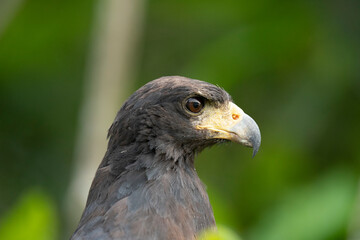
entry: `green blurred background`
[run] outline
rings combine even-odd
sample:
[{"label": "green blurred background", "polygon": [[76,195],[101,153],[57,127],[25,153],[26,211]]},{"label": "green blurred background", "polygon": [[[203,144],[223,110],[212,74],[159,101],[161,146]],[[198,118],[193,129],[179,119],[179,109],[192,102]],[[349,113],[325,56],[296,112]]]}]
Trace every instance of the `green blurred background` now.
[{"label": "green blurred background", "polygon": [[[217,146],[204,151],[196,160],[198,173],[207,187],[217,223],[246,240],[349,240],[360,239],[360,149],[359,145],[360,127],[360,0],[299,0],[289,1],[261,0],[251,1],[235,0],[215,1],[211,0],[183,1],[152,0],[143,3],[143,10],[138,11],[141,24],[135,25],[139,34],[133,52],[131,74],[125,87],[118,90],[126,91],[124,99],[146,82],[165,75],[182,75],[210,82],[225,88],[232,96],[235,102],[257,121],[262,133],[262,145],[257,156],[252,160],[251,150],[232,144]],[[0,239],[67,239],[76,226],[67,224],[66,198],[74,171],[76,138],[81,124],[79,120],[86,89],[88,71],[95,25],[101,1],[89,0],[63,1],[33,0],[5,0],[0,3],[0,233]],[[105,138],[108,125],[102,127]],[[120,108],[123,99],[115,104]]]}]

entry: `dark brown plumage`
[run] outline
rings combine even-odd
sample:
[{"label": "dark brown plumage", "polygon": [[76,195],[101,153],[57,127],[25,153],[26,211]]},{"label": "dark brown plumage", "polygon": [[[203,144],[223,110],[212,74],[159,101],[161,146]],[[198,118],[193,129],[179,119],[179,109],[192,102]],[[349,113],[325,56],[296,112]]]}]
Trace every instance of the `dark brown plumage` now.
[{"label": "dark brown plumage", "polygon": [[216,226],[211,206],[204,186],[200,180],[194,167],[194,156],[206,147],[225,141],[235,141],[254,148],[255,154],[260,144],[260,133],[256,123],[231,101],[231,97],[222,89],[208,83],[183,77],[174,76],[161,78],[148,83],[133,94],[120,109],[109,131],[109,140],[107,152],[97,171],[90,190],[86,206],[77,229],[71,239],[95,239],[99,240],[122,239],[194,239],[201,231]]}]

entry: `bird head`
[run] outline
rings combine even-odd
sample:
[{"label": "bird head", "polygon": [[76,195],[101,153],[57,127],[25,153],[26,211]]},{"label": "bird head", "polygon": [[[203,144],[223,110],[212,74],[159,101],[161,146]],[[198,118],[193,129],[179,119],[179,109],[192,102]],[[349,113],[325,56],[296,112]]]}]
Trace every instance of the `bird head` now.
[{"label": "bird head", "polygon": [[214,85],[201,81],[178,76],[171,76],[157,79],[148,83],[134,93],[126,102],[120,110],[109,132],[109,148],[116,148],[117,146],[128,145],[134,142],[142,144],[144,151],[153,151],[164,154],[174,159],[185,154],[195,153],[200,151],[204,148],[220,142],[231,141],[253,148],[253,156],[257,153],[261,140],[260,130],[254,120],[233,102],[229,94],[224,90]]}]

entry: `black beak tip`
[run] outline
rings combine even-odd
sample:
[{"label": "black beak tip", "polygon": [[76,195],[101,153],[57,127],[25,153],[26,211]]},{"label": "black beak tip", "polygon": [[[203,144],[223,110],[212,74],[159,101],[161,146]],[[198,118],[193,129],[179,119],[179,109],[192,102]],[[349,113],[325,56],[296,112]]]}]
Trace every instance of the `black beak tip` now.
[{"label": "black beak tip", "polygon": [[259,134],[255,134],[251,139],[251,145],[252,143],[253,151],[252,158],[254,158],[258,151],[260,147],[261,143],[261,140],[260,131]]},{"label": "black beak tip", "polygon": [[253,148],[253,151],[252,158],[254,158],[258,151],[258,148]]}]

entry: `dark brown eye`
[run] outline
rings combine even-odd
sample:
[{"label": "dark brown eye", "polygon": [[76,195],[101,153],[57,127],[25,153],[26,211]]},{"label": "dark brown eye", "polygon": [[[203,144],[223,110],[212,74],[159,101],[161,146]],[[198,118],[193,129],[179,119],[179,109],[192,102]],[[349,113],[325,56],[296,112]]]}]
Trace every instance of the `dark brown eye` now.
[{"label": "dark brown eye", "polygon": [[199,113],[202,109],[204,107],[204,103],[203,99],[202,99],[198,97],[192,97],[194,98],[189,98],[186,102],[186,107],[190,112],[195,113]]}]

